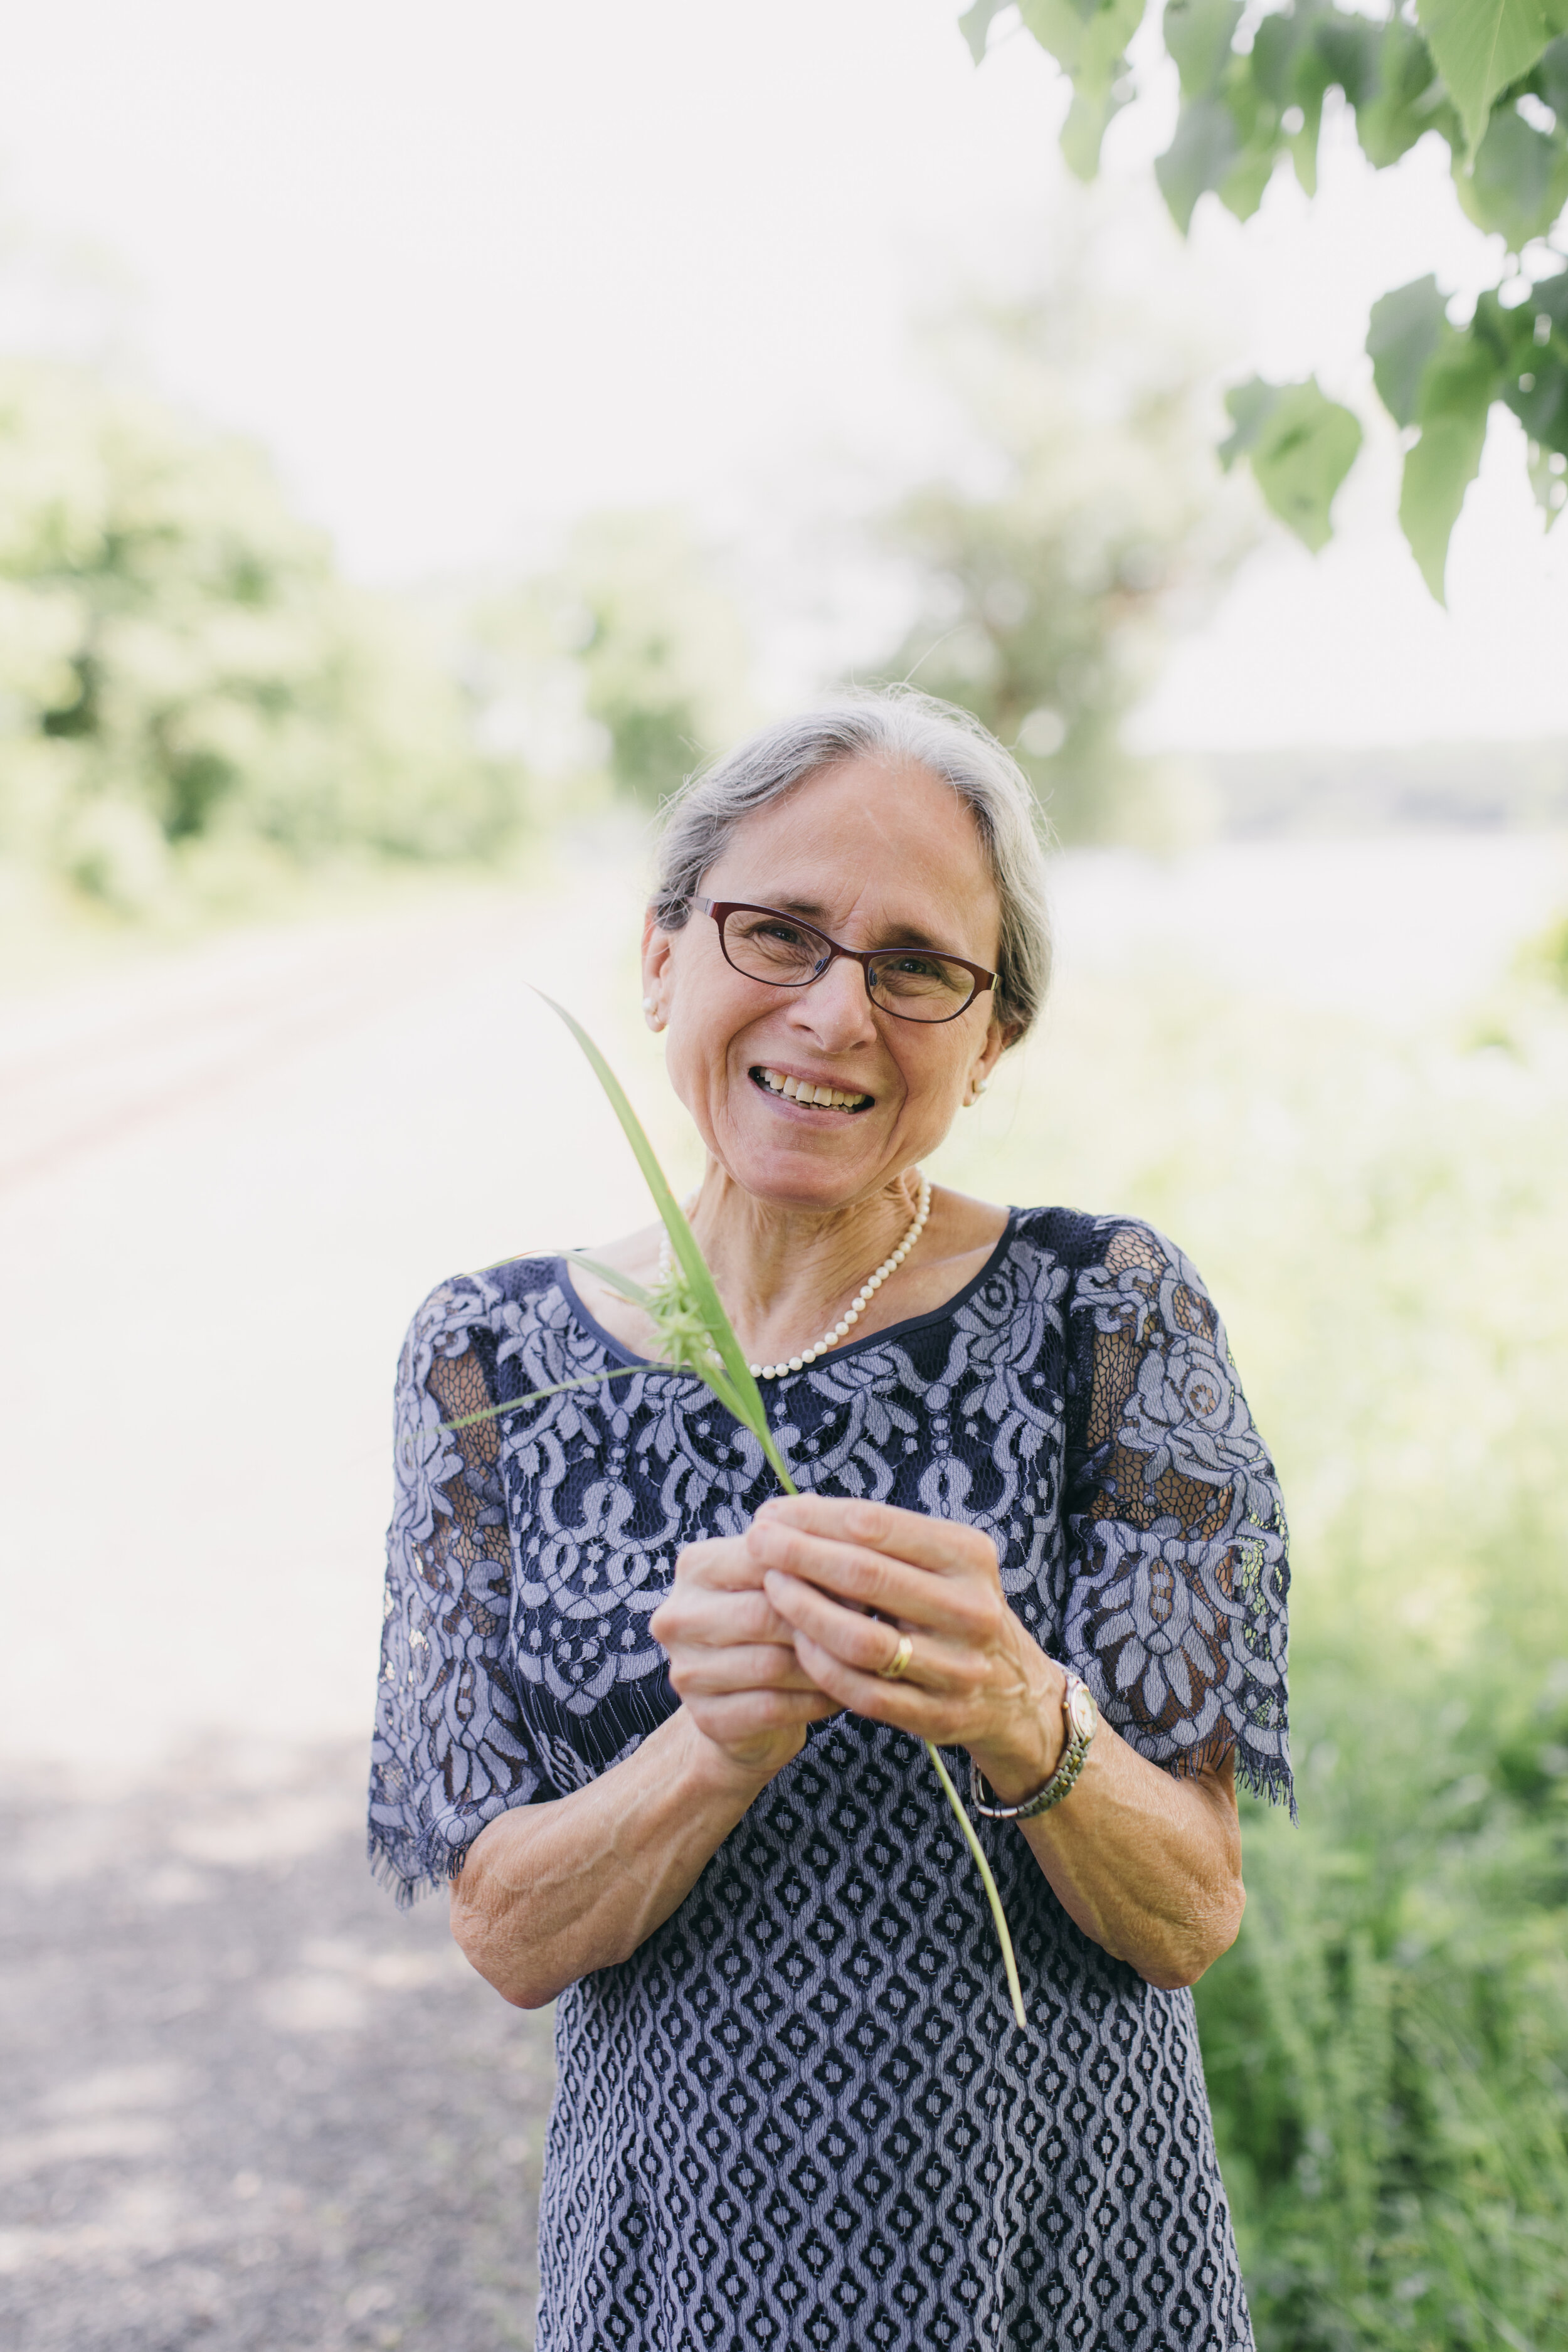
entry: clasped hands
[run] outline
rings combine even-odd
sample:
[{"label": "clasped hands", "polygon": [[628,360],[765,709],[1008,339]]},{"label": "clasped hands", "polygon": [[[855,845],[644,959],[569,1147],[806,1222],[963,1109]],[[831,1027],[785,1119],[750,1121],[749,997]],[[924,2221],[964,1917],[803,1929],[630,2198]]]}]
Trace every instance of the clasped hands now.
[{"label": "clasped hands", "polygon": [[[1004,1803],[1016,1801],[1047,1780],[1062,1750],[1064,1672],[1040,1650],[1008,1606],[1001,1588],[995,1548],[979,1529],[877,1503],[805,1495],[767,1502],[743,1535],[695,1542],[679,1555],[673,1590],[650,1620],[650,1631],[669,1654],[671,1683],[697,1727],[739,1773],[764,1781],[799,1751],[808,1724],[846,1709],[939,1744],[966,1748]],[[897,1679],[884,1678],[905,1634],[909,1661]]]}]

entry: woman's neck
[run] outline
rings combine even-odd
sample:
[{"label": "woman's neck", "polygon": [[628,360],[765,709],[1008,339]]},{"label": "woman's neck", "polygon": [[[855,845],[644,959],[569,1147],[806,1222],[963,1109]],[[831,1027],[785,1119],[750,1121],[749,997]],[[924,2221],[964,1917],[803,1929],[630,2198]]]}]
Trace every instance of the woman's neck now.
[{"label": "woman's neck", "polygon": [[[919,1179],[912,1171],[867,1201],[828,1214],[782,1213],[741,1195],[711,1170],[691,1213],[694,1229],[749,1362],[785,1361],[816,1341],[856,1296],[872,1270],[895,1249],[913,1219]],[[907,1260],[868,1303],[853,1328],[855,1340],[942,1307],[980,1272],[1007,1225],[1005,1209],[940,1189],[932,1193],[929,1222]],[[658,1355],[656,1336],[642,1311],[608,1283],[579,1264],[572,1272],[573,1286],[589,1313],[622,1344],[638,1355]],[[662,1228],[655,1225],[595,1248],[590,1255],[647,1286],[657,1282]]]},{"label": "woman's neck", "polygon": [[742,1345],[752,1361],[784,1360],[815,1343],[904,1237],[917,1214],[921,1186],[918,1171],[906,1171],[861,1201],[826,1211],[781,1209],[745,1193],[711,1162],[689,1221]]}]

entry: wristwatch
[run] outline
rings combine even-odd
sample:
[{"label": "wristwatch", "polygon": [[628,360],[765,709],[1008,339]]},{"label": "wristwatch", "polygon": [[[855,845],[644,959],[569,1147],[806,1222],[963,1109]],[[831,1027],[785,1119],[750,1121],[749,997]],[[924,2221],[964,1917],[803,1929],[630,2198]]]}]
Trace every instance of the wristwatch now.
[{"label": "wristwatch", "polygon": [[1025,1821],[1037,1817],[1052,1808],[1069,1793],[1079,1775],[1100,1718],[1098,1706],[1085,1681],[1069,1669],[1064,1669],[1066,1679],[1063,1704],[1066,1737],[1064,1747],[1054,1771],[1039,1790],[1014,1805],[1000,1805],[989,1801],[993,1796],[972,1757],[970,1764],[971,1801],[976,1811],[989,1820]]}]

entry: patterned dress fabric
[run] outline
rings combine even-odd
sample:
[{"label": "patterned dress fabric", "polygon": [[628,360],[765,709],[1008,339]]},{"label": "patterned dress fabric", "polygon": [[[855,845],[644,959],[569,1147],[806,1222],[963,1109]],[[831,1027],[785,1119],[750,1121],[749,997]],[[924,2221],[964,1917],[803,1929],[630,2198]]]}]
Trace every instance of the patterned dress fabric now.
[{"label": "patterned dress fabric", "polygon": [[[1095,2352],[1237,2352],[1253,2339],[1215,2150],[1190,1993],[1154,1990],[1073,1926],[1016,1829],[980,1823],[1016,1946],[1029,2022],[1015,2028],[984,1893],[921,1747],[903,1735],[846,1715],[818,1727],[720,1849],[680,1908],[627,1960],[582,1979],[556,2004],[558,2074],[541,2208],[540,2352],[719,2352],[757,2347],[961,2352],[1033,2347]],[[1016,1212],[983,1272],[943,1309],[850,1344],[767,1391],[781,1442],[801,1486],[965,1519],[994,1538],[1007,1598],[1037,1641],[1087,1678],[1109,1721],[1148,1759],[1178,1774],[1233,1755],[1243,1785],[1287,1799],[1285,1531],[1276,1479],[1238,1386],[1218,1317],[1193,1265],[1146,1224],[1047,1209]],[[370,1811],[372,1859],[404,1899],[454,1874],[480,1829],[506,1809],[567,1796],[628,1755],[677,1704],[647,1624],[686,1540],[741,1531],[774,1486],[759,1448],[692,1378],[639,1363],[582,1309],[561,1261],[524,1260],[440,1286],[413,1324],[397,1387],[397,1473]],[[439,1425],[563,1381],[631,1366],[629,1374],[445,1434]]]}]

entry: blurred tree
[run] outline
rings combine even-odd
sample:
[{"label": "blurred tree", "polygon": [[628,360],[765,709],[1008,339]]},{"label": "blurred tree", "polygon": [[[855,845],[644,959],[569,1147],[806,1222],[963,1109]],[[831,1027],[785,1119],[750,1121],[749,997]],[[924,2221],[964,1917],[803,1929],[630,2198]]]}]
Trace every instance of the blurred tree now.
[{"label": "blurred tree", "polygon": [[1016,752],[1036,782],[1064,840],[1157,833],[1158,775],[1121,748],[1120,723],[1152,679],[1168,624],[1197,617],[1254,537],[1246,505],[1227,492],[1213,457],[1198,358],[1148,314],[1116,310],[1092,290],[1093,258],[1087,256],[1026,299],[968,304],[944,326],[940,355],[973,428],[983,487],[936,482],[908,494],[879,523],[882,544],[913,566],[921,592],[921,615],[882,670],[973,709]]},{"label": "blurred tree", "polygon": [[752,652],[746,627],[714,554],[679,509],[648,509],[591,514],[574,527],[553,562],[519,587],[482,601],[469,615],[468,675],[483,709],[486,740],[521,754],[578,804],[602,782],[629,800],[652,806],[755,718],[750,688]]},{"label": "blurred tree", "polygon": [[83,890],[127,908],[151,905],[184,877],[264,845],[295,861],[353,847],[403,858],[460,858],[493,853],[518,818],[518,777],[475,750],[462,698],[408,614],[340,581],[324,538],[291,513],[264,458],[247,444],[202,433],[168,408],[61,365],[12,362],[0,371],[0,851],[65,875]]},{"label": "blurred tree", "polygon": [[589,517],[574,532],[562,583],[582,602],[585,713],[609,736],[609,765],[619,791],[653,803],[750,722],[750,646],[734,601],[721,583],[713,558],[678,511],[657,510]]}]

